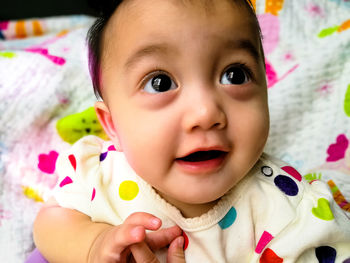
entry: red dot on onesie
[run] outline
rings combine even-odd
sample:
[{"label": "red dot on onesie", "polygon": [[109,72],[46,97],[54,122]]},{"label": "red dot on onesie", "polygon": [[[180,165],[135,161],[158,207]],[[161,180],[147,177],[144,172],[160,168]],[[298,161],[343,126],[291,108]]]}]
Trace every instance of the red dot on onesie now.
[{"label": "red dot on onesie", "polygon": [[296,180],[301,181],[302,179],[302,177],[300,173],[294,168],[290,166],[285,166],[281,168],[283,170],[289,174],[289,175],[293,176]]},{"label": "red dot on onesie", "polygon": [[184,238],[184,245],[183,249],[186,250],[188,246],[189,242],[189,241],[188,237],[184,231],[183,230],[183,234],[182,234]]},{"label": "red dot on onesie", "polygon": [[74,155],[72,154],[68,156],[68,158],[71,164],[75,171],[76,169],[76,159]]},{"label": "red dot on onesie", "polygon": [[276,255],[274,251],[269,248],[265,249],[265,250],[260,258],[259,262],[262,263],[282,263],[283,261],[283,259]]}]

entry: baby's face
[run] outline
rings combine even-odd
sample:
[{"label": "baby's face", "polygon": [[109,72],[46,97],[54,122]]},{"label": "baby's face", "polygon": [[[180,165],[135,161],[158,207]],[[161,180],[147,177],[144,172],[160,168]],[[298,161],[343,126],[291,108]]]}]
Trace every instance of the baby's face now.
[{"label": "baby's face", "polygon": [[111,138],[125,153],[128,160],[138,175],[154,187],[160,195],[176,206],[187,216],[195,216],[188,207],[196,205],[206,206],[213,203],[245,176],[256,162],[261,154],[268,135],[269,123],[265,74],[258,33],[251,16],[244,7],[232,1],[213,1],[207,8],[202,5],[203,1],[192,1],[133,0],[124,2],[110,20],[104,35],[101,71],[103,103],[97,103],[97,111],[107,132]]}]

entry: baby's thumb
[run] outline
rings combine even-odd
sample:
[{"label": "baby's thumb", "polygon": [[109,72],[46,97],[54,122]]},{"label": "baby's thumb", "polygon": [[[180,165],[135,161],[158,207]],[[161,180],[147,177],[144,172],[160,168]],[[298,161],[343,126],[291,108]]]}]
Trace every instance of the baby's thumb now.
[{"label": "baby's thumb", "polygon": [[183,236],[180,236],[171,242],[171,243],[168,250],[167,263],[185,263],[185,257],[183,248],[184,244],[184,240]]}]

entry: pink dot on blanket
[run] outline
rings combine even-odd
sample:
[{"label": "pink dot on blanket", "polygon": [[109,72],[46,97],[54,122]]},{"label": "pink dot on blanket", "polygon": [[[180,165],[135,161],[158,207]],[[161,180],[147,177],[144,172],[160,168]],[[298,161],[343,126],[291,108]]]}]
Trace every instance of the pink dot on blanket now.
[{"label": "pink dot on blanket", "polygon": [[264,231],[259,241],[258,242],[258,243],[255,250],[256,253],[260,254],[266,246],[273,238],[273,236],[269,233],[270,232]]},{"label": "pink dot on blanket", "polygon": [[343,134],[341,134],[337,136],[336,141],[335,143],[330,145],[327,150],[328,157],[327,157],[326,161],[329,162],[334,162],[344,158],[345,157],[346,149],[347,149],[349,145],[349,141],[345,135]]},{"label": "pink dot on blanket", "polygon": [[55,151],[50,151],[50,153],[48,154],[40,154],[38,157],[39,162],[38,163],[38,167],[41,171],[45,173],[52,174],[55,172],[56,162],[57,159],[59,154]]},{"label": "pink dot on blanket", "polygon": [[73,182],[71,178],[67,176],[67,177],[64,178],[61,182],[59,186],[62,187],[68,184],[74,183]]}]

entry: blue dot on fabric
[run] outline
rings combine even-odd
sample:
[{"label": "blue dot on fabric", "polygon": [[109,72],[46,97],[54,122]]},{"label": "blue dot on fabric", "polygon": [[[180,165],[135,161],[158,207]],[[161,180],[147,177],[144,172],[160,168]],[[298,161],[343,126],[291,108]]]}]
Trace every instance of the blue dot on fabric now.
[{"label": "blue dot on fabric", "polygon": [[103,159],[104,161],[107,156],[108,152],[103,152],[105,153],[101,153],[100,156],[100,160],[102,163]]},{"label": "blue dot on fabric", "polygon": [[278,175],[274,180],[275,185],[283,192],[287,195],[292,196],[294,196],[298,194],[298,187],[294,180],[287,176],[282,175]]},{"label": "blue dot on fabric", "polygon": [[334,248],[327,246],[322,246],[317,248],[316,247],[315,252],[316,256],[319,262],[320,263],[334,263],[336,258],[336,251]]},{"label": "blue dot on fabric", "polygon": [[233,206],[224,217],[224,218],[221,219],[218,224],[223,229],[225,229],[229,227],[233,224],[236,219],[237,215],[236,209]]}]

